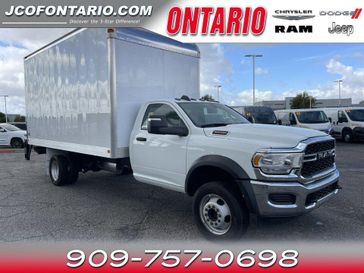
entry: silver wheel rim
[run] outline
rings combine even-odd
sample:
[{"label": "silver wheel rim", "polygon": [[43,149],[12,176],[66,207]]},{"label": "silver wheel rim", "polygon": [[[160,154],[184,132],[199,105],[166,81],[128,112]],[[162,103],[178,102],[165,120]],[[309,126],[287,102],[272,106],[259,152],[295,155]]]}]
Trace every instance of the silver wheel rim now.
[{"label": "silver wheel rim", "polygon": [[229,207],[225,200],[221,196],[214,194],[208,194],[201,199],[200,206],[200,217],[202,222],[207,229],[212,233],[216,235],[222,235],[228,232],[231,226],[232,218],[231,212]]},{"label": "silver wheel rim", "polygon": [[346,142],[350,142],[351,139],[350,134],[346,133],[344,137],[344,138]]},{"label": "silver wheel rim", "polygon": [[59,176],[59,168],[58,163],[54,160],[53,162],[52,160],[51,169],[51,174],[54,181],[57,181]]}]

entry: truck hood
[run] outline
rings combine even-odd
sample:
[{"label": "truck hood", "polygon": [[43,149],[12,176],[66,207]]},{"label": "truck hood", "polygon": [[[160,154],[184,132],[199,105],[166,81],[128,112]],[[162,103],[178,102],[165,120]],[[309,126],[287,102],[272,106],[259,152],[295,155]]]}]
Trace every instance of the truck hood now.
[{"label": "truck hood", "polygon": [[312,137],[325,136],[326,134],[322,132],[310,129],[296,128],[285,126],[255,124],[233,124],[222,127],[203,128],[206,136],[224,138],[235,140],[245,140],[253,143],[255,142],[264,143],[267,148],[288,148],[295,147],[299,142]]}]

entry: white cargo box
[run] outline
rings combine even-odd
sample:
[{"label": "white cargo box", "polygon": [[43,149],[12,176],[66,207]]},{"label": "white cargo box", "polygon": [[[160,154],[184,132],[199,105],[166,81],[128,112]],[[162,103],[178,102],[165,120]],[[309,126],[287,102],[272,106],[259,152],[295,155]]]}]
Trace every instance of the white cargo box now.
[{"label": "white cargo box", "polygon": [[95,28],[76,30],[31,54],[25,57],[25,84],[27,125],[29,137],[29,144],[39,146],[110,158],[122,158],[128,156],[129,137],[138,111],[141,105],[150,100],[179,97],[186,95],[195,98],[199,98],[199,51],[197,46],[192,44],[184,44],[140,28],[122,28],[106,29]]}]

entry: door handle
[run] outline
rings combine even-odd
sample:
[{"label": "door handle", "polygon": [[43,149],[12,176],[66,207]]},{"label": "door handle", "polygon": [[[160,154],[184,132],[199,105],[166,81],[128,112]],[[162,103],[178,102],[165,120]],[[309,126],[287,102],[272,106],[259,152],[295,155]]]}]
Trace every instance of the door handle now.
[{"label": "door handle", "polygon": [[143,142],[147,141],[147,138],[143,137],[137,137],[136,140],[139,141],[145,141]]}]

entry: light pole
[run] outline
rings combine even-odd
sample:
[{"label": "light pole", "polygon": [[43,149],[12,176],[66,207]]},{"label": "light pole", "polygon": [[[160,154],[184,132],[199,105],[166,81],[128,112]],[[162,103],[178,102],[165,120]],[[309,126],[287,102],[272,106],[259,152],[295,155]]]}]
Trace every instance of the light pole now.
[{"label": "light pole", "polygon": [[7,114],[7,110],[6,97],[7,99],[8,95],[0,95],[0,96],[4,97],[5,112],[5,121],[7,124],[8,120]]},{"label": "light pole", "polygon": [[258,57],[263,57],[263,55],[259,54],[258,55],[254,54],[248,54],[246,55],[245,56],[245,57],[252,58],[253,66],[253,105],[255,105],[255,99],[256,101],[255,96],[255,59]]},{"label": "light pole", "polygon": [[219,97],[220,95],[220,88],[223,87],[219,84],[217,85],[215,85],[217,92],[217,101],[220,101]]},{"label": "light pole", "polygon": [[340,80],[333,81],[338,83],[339,93],[339,107],[341,107],[341,85],[343,82],[344,81],[340,79]]}]

